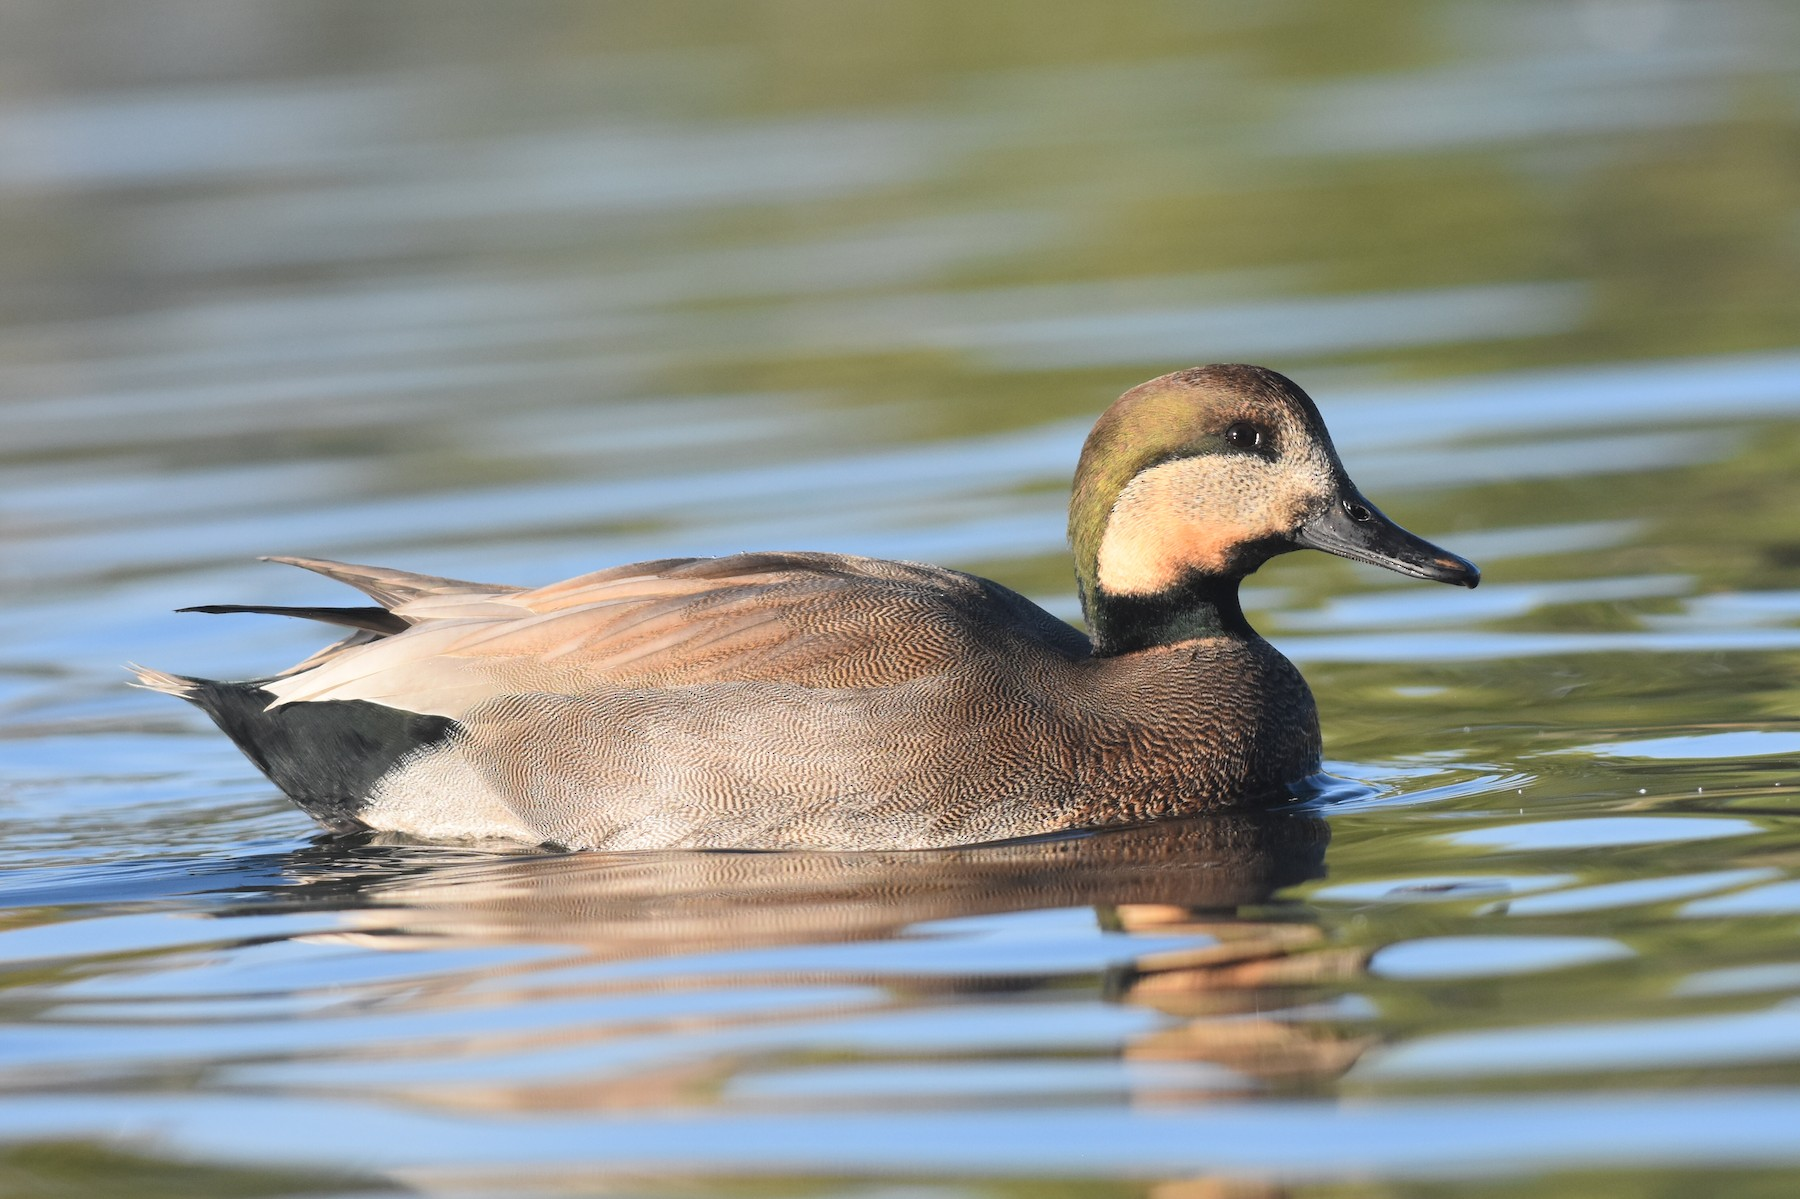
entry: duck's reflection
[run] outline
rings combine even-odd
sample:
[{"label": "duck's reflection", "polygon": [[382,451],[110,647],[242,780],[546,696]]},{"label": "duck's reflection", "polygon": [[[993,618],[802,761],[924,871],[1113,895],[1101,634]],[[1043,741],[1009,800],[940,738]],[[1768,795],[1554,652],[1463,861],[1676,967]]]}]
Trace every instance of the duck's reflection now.
[{"label": "duck's reflection", "polygon": [[842,853],[637,852],[447,859],[427,851],[385,853],[377,846],[348,857],[323,846],[294,855],[288,870],[311,900],[352,910],[367,930],[464,941],[567,944],[608,958],[695,954],[747,946],[876,938],[923,922],[1024,910],[1095,907],[1106,926],[1122,929],[1222,915],[1264,902],[1282,888],[1322,875],[1329,826],[1309,813],[1279,812],[1211,816],[1095,833],[949,850]]},{"label": "duck's reflection", "polygon": [[[477,1017],[457,1045],[389,1045],[373,1087],[397,1099],[439,1107],[537,1112],[722,1107],[787,1108],[1091,1100],[1107,1092],[1137,1103],[1198,1103],[1215,1096],[1305,1089],[1348,1069],[1365,1042],[1342,1034],[1330,1001],[1361,968],[1360,954],[1331,947],[1304,908],[1275,901],[1279,890],[1323,875],[1328,826],[1314,815],[1292,811],[1211,816],[1080,836],[943,851],[841,854],[677,853],[445,859],[423,851],[315,849],[290,859],[290,899],[338,909],[341,930],[322,939],[397,950],[529,946],[559,950],[548,957],[499,956],[482,967],[416,975],[375,1001],[382,1008],[543,1010],[546,1019],[489,1031]],[[932,958],[951,919],[1092,908],[1107,951],[1076,962],[985,961],[978,949]],[[1092,1010],[1141,1015],[1112,1022],[1111,1043],[1078,1045],[1019,1032],[1051,1011]],[[945,1031],[984,1013],[997,1034],[949,1046]],[[923,1014],[938,1021],[916,1039],[868,1023]],[[482,1069],[444,1085],[444,1056],[483,1059]],[[439,1083],[420,1087],[405,1063],[430,1058]],[[606,1014],[653,992],[669,1006],[637,1005],[628,1019]],[[688,1000],[729,994],[749,1002],[696,1009]],[[557,1052],[554,1069],[535,1061]]]}]

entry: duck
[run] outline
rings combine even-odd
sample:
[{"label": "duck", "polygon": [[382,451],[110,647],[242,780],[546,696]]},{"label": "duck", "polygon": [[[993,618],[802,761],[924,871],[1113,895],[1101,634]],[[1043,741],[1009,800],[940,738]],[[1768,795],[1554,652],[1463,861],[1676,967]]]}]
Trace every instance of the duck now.
[{"label": "duck", "polygon": [[196,704],[275,785],[332,834],[379,833],[428,842],[507,843],[567,850],[892,850],[945,848],[1289,802],[1322,767],[1318,709],[1302,674],[1245,620],[1240,583],[1273,557],[1306,547],[1421,579],[1474,588],[1479,568],[1389,520],[1350,481],[1314,401],[1288,377],[1259,366],[1217,363],[1164,375],[1127,390],[1095,423],[1076,464],[1067,528],[1086,633],[998,582],[939,566],[818,552],[756,552],[632,562],[538,588],[482,583],[312,558],[272,557],[356,588],[372,603],[344,608],[209,604],[181,611],[277,614],[346,628],[342,639],[276,675],[233,683],[134,667],[138,684]]}]

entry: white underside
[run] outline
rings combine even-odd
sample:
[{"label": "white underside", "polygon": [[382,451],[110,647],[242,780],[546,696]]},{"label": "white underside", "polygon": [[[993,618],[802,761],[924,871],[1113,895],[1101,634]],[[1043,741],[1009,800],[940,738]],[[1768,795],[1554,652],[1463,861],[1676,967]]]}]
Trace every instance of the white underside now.
[{"label": "white underside", "polygon": [[357,817],[374,830],[402,833],[422,839],[448,841],[508,841],[539,845],[547,838],[530,827],[479,773],[468,768],[459,754],[429,751],[411,758],[383,777]]}]

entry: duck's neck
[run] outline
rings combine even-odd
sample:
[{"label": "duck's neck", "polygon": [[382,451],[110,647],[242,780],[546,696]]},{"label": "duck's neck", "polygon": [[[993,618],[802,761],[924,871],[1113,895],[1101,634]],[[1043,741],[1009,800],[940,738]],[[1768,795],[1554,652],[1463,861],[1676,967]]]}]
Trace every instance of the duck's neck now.
[{"label": "duck's neck", "polygon": [[1241,577],[1193,574],[1164,591],[1147,595],[1114,595],[1097,585],[1083,587],[1083,607],[1096,657],[1111,656],[1206,637],[1257,637],[1243,615],[1238,594]]}]

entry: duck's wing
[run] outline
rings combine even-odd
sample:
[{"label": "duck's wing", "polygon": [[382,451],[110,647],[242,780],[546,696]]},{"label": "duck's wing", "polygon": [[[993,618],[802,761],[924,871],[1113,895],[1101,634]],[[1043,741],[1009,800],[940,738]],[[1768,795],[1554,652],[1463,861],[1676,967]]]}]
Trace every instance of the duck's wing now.
[{"label": "duck's wing", "polygon": [[391,597],[388,611],[408,624],[404,631],[343,648],[312,667],[264,684],[279,705],[305,701],[363,700],[452,719],[496,696],[527,692],[562,694],[742,681],[778,681],[804,687],[872,687],[967,667],[972,662],[1008,652],[1078,658],[1090,652],[1086,637],[1012,591],[979,577],[935,567],[826,554],[745,554],[713,559],[672,559],[622,566],[528,591],[440,580],[399,595],[392,581],[356,583],[373,596],[377,585]]}]

